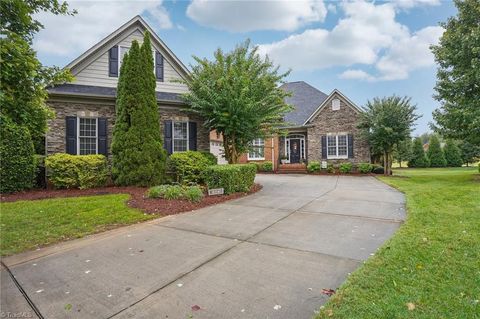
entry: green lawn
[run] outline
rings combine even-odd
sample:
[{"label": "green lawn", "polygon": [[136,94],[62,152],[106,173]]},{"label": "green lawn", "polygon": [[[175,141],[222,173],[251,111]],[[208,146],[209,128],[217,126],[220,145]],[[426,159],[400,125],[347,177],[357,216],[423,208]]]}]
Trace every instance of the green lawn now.
[{"label": "green lawn", "polygon": [[124,194],[116,194],[114,195],[107,195],[83,197],[63,198],[5,203],[0,203],[0,239],[0,254],[3,256],[17,253],[64,240],[80,237],[115,227],[119,225],[124,225],[155,218],[155,215],[144,215],[141,211],[130,208],[125,204],[130,195]]},{"label": "green lawn", "polygon": [[381,177],[381,180],[406,193],[408,216],[406,222],[384,246],[357,271],[352,274],[321,311],[317,318],[475,318],[480,318],[480,178],[477,168],[448,168],[444,169],[413,169],[395,170],[394,174],[404,176],[408,178]]}]

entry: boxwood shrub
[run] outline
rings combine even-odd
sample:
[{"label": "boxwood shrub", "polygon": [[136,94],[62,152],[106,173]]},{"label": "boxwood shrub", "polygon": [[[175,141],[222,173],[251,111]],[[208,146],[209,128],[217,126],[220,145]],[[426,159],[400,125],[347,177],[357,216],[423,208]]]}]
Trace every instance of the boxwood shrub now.
[{"label": "boxwood shrub", "polygon": [[31,188],[34,182],[36,169],[36,164],[34,154],[34,147],[28,130],[24,127],[19,126],[6,118],[2,117],[0,121],[0,183],[0,193],[6,193],[13,192]]},{"label": "boxwood shrub", "polygon": [[384,167],[380,165],[375,165],[372,171],[375,174],[384,174]]},{"label": "boxwood shrub", "polygon": [[339,167],[339,171],[344,174],[349,173],[351,172],[353,168],[353,164],[349,162],[344,162],[346,163],[341,163]]},{"label": "boxwood shrub", "polygon": [[262,162],[254,163],[256,166],[258,172],[265,172],[272,171],[273,169],[273,163],[270,161],[266,161]]},{"label": "boxwood shrub", "polygon": [[102,155],[74,155],[59,153],[47,157],[45,160],[45,165],[47,172],[48,178],[55,188],[78,188],[83,189],[104,186],[108,178],[108,171],[106,158]]},{"label": "boxwood shrub", "polygon": [[250,190],[254,184],[254,181],[256,173],[256,165],[252,164],[230,164],[228,165],[217,165],[208,167],[206,171],[205,178],[206,183],[209,189],[218,188],[224,188],[224,192],[228,194],[236,192],[246,192]]},{"label": "boxwood shrub", "polygon": [[207,167],[212,165],[216,165],[216,157],[211,153],[195,151],[187,151],[183,152],[173,153],[169,158],[167,162],[167,171],[172,175],[175,182],[182,184],[204,184],[204,174]]},{"label": "boxwood shrub", "polygon": [[161,185],[155,186],[150,188],[147,193],[147,197],[152,198],[163,198],[171,200],[178,199],[184,199],[188,200],[192,202],[197,202],[201,201],[204,195],[202,189],[198,186],[191,186],[169,185]]}]

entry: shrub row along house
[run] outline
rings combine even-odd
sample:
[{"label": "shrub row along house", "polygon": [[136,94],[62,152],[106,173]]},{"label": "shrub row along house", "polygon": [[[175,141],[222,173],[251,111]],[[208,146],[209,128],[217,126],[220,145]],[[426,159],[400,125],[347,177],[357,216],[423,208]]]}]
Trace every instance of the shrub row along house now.
[{"label": "shrub row along house", "polygon": [[[103,154],[110,158],[110,146],[115,118],[116,91],[123,55],[128,51],[133,40],[142,41],[144,32],[148,31],[152,36],[154,64],[154,73],[156,77],[156,92],[165,148],[168,154],[190,150],[211,151],[221,157],[221,139],[210,140],[217,135],[209,133],[202,125],[203,119],[188,111],[188,107],[182,99],[181,94],[187,92],[187,87],[177,80],[188,78],[189,71],[139,15],[132,19],[67,65],[75,77],[74,83],[58,85],[49,89],[49,106],[56,112],[56,117],[49,122],[49,130],[46,136],[46,154],[65,153],[78,155],[93,154]],[[280,160],[292,164],[316,161],[335,163],[346,161],[357,163],[370,161],[369,145],[362,139],[356,126],[358,115],[361,110],[340,91],[334,90],[329,96],[304,82],[285,83],[282,88],[293,95],[285,101],[295,109],[285,116],[287,135],[252,140],[252,150],[241,157],[240,162],[254,162],[271,161],[275,170],[279,167]]]}]

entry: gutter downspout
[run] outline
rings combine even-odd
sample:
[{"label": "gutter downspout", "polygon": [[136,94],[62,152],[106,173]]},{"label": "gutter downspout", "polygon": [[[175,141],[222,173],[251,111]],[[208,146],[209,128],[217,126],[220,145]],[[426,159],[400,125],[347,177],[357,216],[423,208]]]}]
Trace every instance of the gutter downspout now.
[{"label": "gutter downspout", "polygon": [[272,149],[272,161],[273,165],[272,166],[272,170],[275,171],[275,164],[276,166],[275,159],[275,154],[274,139],[275,138],[271,137]]}]

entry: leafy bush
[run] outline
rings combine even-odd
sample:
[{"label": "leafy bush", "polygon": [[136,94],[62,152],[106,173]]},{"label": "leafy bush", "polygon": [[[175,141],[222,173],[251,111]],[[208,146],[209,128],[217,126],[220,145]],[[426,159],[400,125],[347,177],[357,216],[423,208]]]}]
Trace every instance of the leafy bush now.
[{"label": "leafy bush", "polygon": [[379,165],[375,165],[372,171],[375,174],[384,174],[384,167]]},{"label": "leafy bush", "polygon": [[254,183],[256,171],[256,166],[252,164],[231,164],[227,165],[217,165],[208,167],[206,171],[205,178],[206,183],[209,189],[216,188],[224,188],[224,192],[228,194],[236,192],[246,192],[250,190]]},{"label": "leafy bush", "polygon": [[3,117],[2,116],[0,126],[1,126],[0,133],[0,193],[7,193],[32,188],[35,176],[36,166],[34,155],[34,147],[28,129],[20,126]]},{"label": "leafy bush", "polygon": [[360,163],[358,166],[359,171],[363,174],[367,174],[371,172],[373,168],[372,164],[368,163]]},{"label": "leafy bush", "polygon": [[202,189],[198,186],[189,186],[191,187],[186,187],[184,191],[184,195],[186,199],[192,202],[200,202],[202,199],[204,195]]},{"label": "leafy bush", "polygon": [[209,161],[210,165],[217,165],[218,161],[218,158],[213,154],[207,151],[200,151],[201,154]]},{"label": "leafy bush", "polygon": [[334,165],[329,163],[327,165],[327,172],[330,173],[335,173],[336,169]]},{"label": "leafy bush", "polygon": [[353,164],[349,162],[344,162],[346,163],[341,163],[339,168],[340,172],[345,174],[346,173],[350,173],[352,171],[353,165]]},{"label": "leafy bush", "polygon": [[308,172],[312,172],[311,173],[320,171],[321,167],[320,162],[316,161],[310,161],[307,167]]},{"label": "leafy bush", "polygon": [[168,171],[173,174],[175,182],[182,184],[204,184],[204,173],[207,167],[216,164],[212,164],[217,161],[212,159],[213,154],[204,152],[192,151],[187,151],[185,152],[179,152],[171,155],[168,160]]},{"label": "leafy bush", "polygon": [[265,161],[262,166],[263,171],[273,171],[273,163],[270,161]]},{"label": "leafy bush", "polygon": [[150,188],[147,193],[147,197],[152,198],[164,198],[169,200],[182,199],[186,199],[193,202],[199,202],[204,197],[202,189],[198,186],[185,186],[183,187],[179,185],[160,185],[156,186]]},{"label": "leafy bush", "polygon": [[74,155],[59,153],[47,157],[45,160],[45,164],[50,182],[57,188],[78,188],[83,189],[104,186],[107,180],[108,176],[107,162],[105,156],[101,155]]},{"label": "leafy bush", "polygon": [[171,185],[165,189],[164,198],[168,200],[174,200],[183,198],[184,194],[184,192],[183,188],[179,185]]}]

